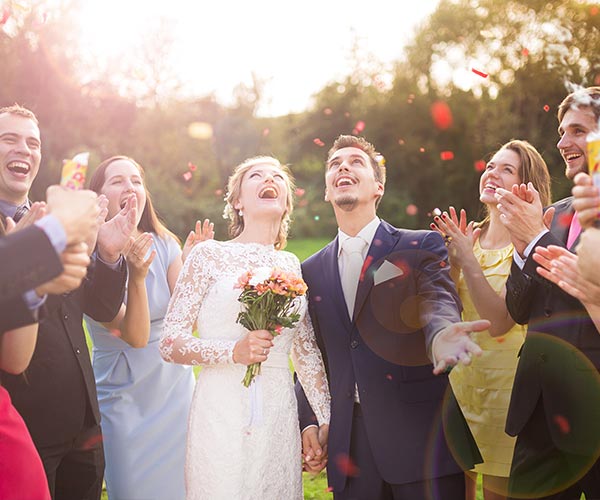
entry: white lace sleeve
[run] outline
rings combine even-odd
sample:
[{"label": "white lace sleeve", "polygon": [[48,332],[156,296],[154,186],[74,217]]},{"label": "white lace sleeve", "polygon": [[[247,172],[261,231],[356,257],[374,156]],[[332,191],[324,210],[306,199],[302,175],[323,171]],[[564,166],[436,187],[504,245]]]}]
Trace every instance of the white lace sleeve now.
[{"label": "white lace sleeve", "polygon": [[[294,367],[311,407],[315,414],[320,425],[330,423],[330,393],[322,355],[317,343],[307,307],[305,307],[303,316],[300,321],[292,344],[291,355]],[[300,265],[296,258],[297,267],[296,272],[300,277],[301,273]]]},{"label": "white lace sleeve", "polygon": [[233,363],[233,349],[235,341],[223,339],[203,339],[193,335],[193,329],[203,300],[213,280],[212,274],[214,254],[208,250],[208,245],[199,244],[194,247],[186,260],[179,276],[166,314],[159,347],[163,359],[170,362],[189,365],[212,365],[220,363]]}]

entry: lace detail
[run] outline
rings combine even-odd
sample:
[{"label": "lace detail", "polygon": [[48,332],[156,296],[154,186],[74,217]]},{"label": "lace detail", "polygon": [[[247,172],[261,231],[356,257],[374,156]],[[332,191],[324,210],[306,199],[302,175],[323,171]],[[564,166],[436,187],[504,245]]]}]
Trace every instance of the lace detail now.
[{"label": "lace detail", "polygon": [[[186,486],[188,498],[228,498],[250,499],[279,498],[302,499],[300,434],[293,383],[288,364],[290,354],[301,383],[320,423],[330,423],[330,396],[322,358],[317,345],[307,309],[306,297],[299,297],[300,321],[295,329],[284,329],[274,340],[274,344],[254,390],[260,390],[262,424],[249,426],[252,411],[250,391],[241,384],[247,366],[233,363],[232,352],[235,344],[247,331],[235,321],[242,306],[237,299],[241,291],[233,287],[242,273],[256,267],[274,267],[301,275],[300,263],[293,254],[258,244],[245,244],[210,240],[195,246],[186,260],[170,302],[160,343],[161,354],[166,361],[187,364],[200,364],[204,366],[198,377],[189,420],[186,466]],[[199,335],[192,334],[195,324]]]}]

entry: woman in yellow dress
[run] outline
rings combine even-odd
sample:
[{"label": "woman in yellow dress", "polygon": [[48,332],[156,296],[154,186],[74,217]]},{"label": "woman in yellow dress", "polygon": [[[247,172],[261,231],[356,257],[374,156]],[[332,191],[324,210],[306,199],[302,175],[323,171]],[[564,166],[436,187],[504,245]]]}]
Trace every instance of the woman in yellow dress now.
[{"label": "woman in yellow dress", "polygon": [[451,385],[478,445],[484,461],[466,474],[467,499],[475,499],[477,473],[482,475],[485,500],[505,499],[515,440],[504,432],[508,407],[518,359],[517,355],[525,337],[526,325],[515,325],[505,306],[505,286],[513,259],[513,247],[509,234],[500,217],[495,194],[497,188],[511,190],[514,185],[530,184],[538,191],[543,207],[550,204],[550,177],[546,164],[536,149],[526,141],[512,140],[500,148],[487,164],[479,183],[480,201],[484,204],[487,215],[481,223],[467,222],[466,212],[462,209],[459,216],[453,206],[435,218],[431,227],[446,237],[452,274],[463,304],[463,320],[468,321],[483,318],[491,321],[490,330],[471,334],[483,351],[482,356],[473,359],[470,366],[455,366],[450,376]]}]

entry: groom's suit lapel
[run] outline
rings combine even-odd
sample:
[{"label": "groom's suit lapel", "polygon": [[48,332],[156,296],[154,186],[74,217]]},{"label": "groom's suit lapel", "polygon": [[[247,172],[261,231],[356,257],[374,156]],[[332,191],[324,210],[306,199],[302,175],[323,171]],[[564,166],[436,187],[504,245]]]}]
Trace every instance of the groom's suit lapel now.
[{"label": "groom's suit lapel", "polygon": [[339,271],[338,259],[339,239],[337,238],[325,248],[322,261],[322,270],[325,283],[330,284],[329,288],[332,290],[331,297],[332,305],[347,330],[350,326],[350,320],[341,284],[341,279]]},{"label": "groom's suit lapel", "polygon": [[386,223],[382,220],[374,236],[363,265],[357,291],[353,317],[353,321],[355,321],[364,304],[367,297],[374,283],[374,275],[380,265],[380,261],[388,254],[397,242],[397,237],[394,237],[389,231]]}]

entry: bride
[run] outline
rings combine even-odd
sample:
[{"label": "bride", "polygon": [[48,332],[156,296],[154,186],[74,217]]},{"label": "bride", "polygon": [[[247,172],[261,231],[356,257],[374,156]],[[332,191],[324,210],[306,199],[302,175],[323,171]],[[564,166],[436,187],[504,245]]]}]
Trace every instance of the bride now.
[{"label": "bride", "polygon": [[[287,168],[271,157],[255,157],[247,160],[237,167],[229,180],[225,214],[230,220],[231,240],[223,242],[208,240],[195,246],[186,260],[169,305],[160,346],[163,358],[170,362],[204,366],[198,376],[189,419],[185,470],[187,499],[302,499],[301,444],[296,400],[288,361],[290,353],[298,377],[306,392],[324,435],[329,427],[330,397],[321,354],[317,346],[307,310],[305,296],[299,297],[301,318],[293,329],[285,329],[274,338],[267,330],[248,331],[235,321],[242,307],[238,300],[240,289],[233,287],[244,272],[261,267],[276,268],[301,276],[300,263],[295,255],[284,251],[292,206],[293,182]],[[248,364],[262,362],[262,372],[248,388],[241,384]],[[192,333],[196,326],[198,337]]]}]

